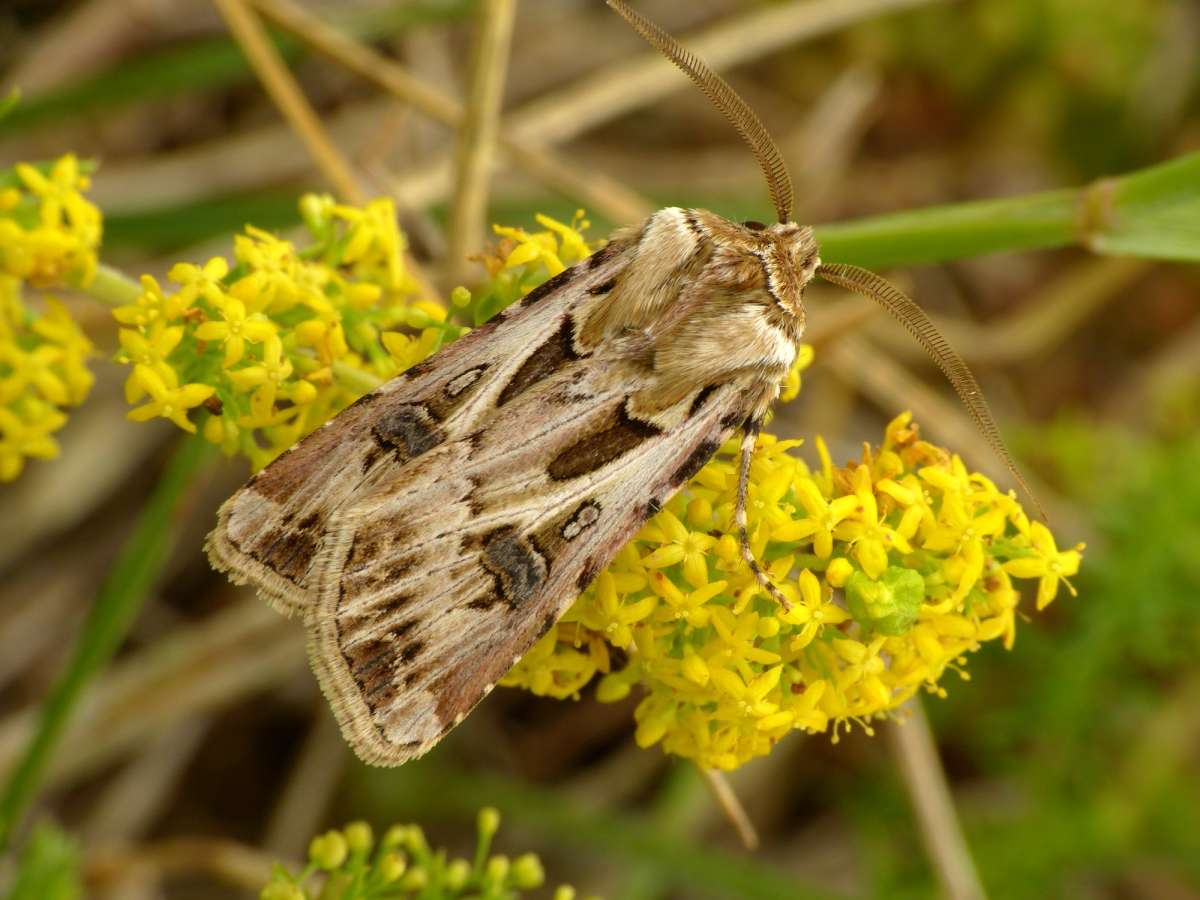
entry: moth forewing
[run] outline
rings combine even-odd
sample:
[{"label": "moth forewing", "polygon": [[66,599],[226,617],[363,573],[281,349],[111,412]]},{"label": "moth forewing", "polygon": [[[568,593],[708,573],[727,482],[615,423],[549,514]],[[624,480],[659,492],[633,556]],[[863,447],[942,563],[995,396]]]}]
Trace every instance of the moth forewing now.
[{"label": "moth forewing", "polygon": [[530,295],[518,305],[358,403],[271,464],[225,506],[209,546],[215,563],[254,583],[278,606],[280,594],[306,615],[312,664],[348,739],[366,761],[395,765],[428,749],[477,703],[635,533],[739,427],[763,417],[793,359],[801,330],[793,266],[806,280],[817,261],[808,229],[782,225],[755,231],[704,211],[668,208]]},{"label": "moth forewing", "polygon": [[[766,271],[740,248],[718,244],[713,236],[729,225],[708,213],[669,209],[652,216],[615,277],[591,289],[596,300],[565,308],[550,295],[541,302],[561,307],[562,328],[540,348],[509,348],[523,358],[506,385],[495,384],[496,403],[472,433],[451,439],[391,473],[331,516],[317,569],[318,599],[311,625],[312,663],[347,736],[364,760],[397,764],[426,751],[463,717],[551,625],[642,524],[678,490],[737,428],[766,411],[796,351],[782,312],[767,289]],[[690,249],[664,270],[657,255],[632,252],[661,240],[677,247],[681,232],[691,236]],[[490,338],[502,343],[525,311]],[[608,330],[595,334],[592,316],[609,320]],[[680,280],[698,258],[706,260],[703,269]],[[680,305],[692,310],[686,318],[671,315]]]},{"label": "moth forewing", "polygon": [[[306,615],[315,604],[312,576],[330,513],[394,468],[445,440],[447,428],[467,431],[492,402],[485,390],[489,384],[507,383],[524,358],[519,350],[541,344],[556,329],[563,310],[591,295],[586,292],[609,279],[623,263],[618,259],[623,244],[615,241],[585,262],[582,270],[569,270],[544,284],[513,307],[443,349],[434,361],[421,363],[362,398],[265,467],[219,509],[217,524],[205,546],[214,567],[229,574],[236,583],[252,583],[265,600],[287,614]],[[537,310],[521,317],[503,341],[494,341],[491,334],[526,310]]]}]

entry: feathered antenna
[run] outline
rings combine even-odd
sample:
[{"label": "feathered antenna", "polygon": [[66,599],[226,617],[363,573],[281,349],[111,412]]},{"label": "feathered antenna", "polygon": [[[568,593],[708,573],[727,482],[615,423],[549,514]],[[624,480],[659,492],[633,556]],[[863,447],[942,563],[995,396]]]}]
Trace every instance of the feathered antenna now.
[{"label": "feathered antenna", "polygon": [[794,195],[790,177],[780,151],[760,119],[730,85],[662,28],[633,10],[622,0],[607,0],[608,5],[624,18],[639,34],[690,77],[707,97],[733,125],[755,155],[766,178],[769,192],[780,223],[791,222]]},{"label": "feathered antenna", "polygon": [[975,378],[966,363],[949,344],[917,303],[881,277],[867,270],[847,264],[821,264],[816,271],[818,275],[830,282],[863,295],[876,302],[894,316],[919,343],[950,382],[982,435],[1035,507],[1040,518],[1046,520],[1044,510],[1016,465],[1000,434],[989,407]]}]

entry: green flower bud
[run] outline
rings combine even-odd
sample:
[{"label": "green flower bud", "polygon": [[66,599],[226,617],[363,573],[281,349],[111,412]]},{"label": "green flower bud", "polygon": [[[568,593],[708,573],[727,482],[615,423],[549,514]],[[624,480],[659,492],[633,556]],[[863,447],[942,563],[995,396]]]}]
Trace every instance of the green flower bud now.
[{"label": "green flower bud", "polygon": [[545,873],[539,858],[536,854],[527,853],[520,856],[513,862],[510,874],[512,885],[519,889],[530,889],[539,887],[544,883]]},{"label": "green flower bud", "polygon": [[898,636],[907,632],[916,621],[925,596],[925,583],[919,572],[890,565],[875,581],[862,570],[855,570],[845,582],[845,596],[849,612],[860,625],[887,636]]},{"label": "green flower bud", "polygon": [[572,886],[568,885],[560,885],[556,890],[553,896],[553,900],[575,900],[576,892]]},{"label": "green flower bud", "polygon": [[402,890],[413,892],[422,890],[427,886],[429,879],[428,872],[423,868],[414,868],[407,871],[402,880],[401,884]]},{"label": "green flower bud", "polygon": [[407,826],[399,825],[392,825],[385,833],[381,843],[382,848],[386,851],[400,847],[405,844],[407,835]]},{"label": "green flower bud", "polygon": [[384,884],[389,884],[399,879],[405,872],[407,868],[406,859],[398,852],[388,852],[383,855],[377,866],[380,878]]},{"label": "green flower bud", "polygon": [[281,882],[275,882],[264,887],[259,896],[261,900],[305,900],[304,895],[300,888],[294,885]]},{"label": "green flower bud", "polygon": [[471,303],[472,297],[471,293],[465,286],[459,285],[452,290],[450,296],[450,300],[453,305],[458,308],[465,308]]},{"label": "green flower bud", "polygon": [[339,831],[330,831],[325,834],[315,838],[311,842],[309,848],[309,859],[320,868],[329,871],[338,868],[345,862],[348,852],[348,846],[345,838]]},{"label": "green flower bud", "polygon": [[488,806],[481,809],[478,814],[477,819],[477,827],[481,838],[489,838],[495,834],[500,826],[501,818],[499,811],[493,807]]},{"label": "green flower bud", "polygon": [[357,821],[347,825],[343,831],[350,853],[363,854],[369,853],[373,844],[373,834],[371,826],[367,823],[362,821]]},{"label": "green flower bud", "polygon": [[487,882],[498,885],[504,884],[508,876],[511,866],[510,860],[505,855],[496,855],[489,859],[486,864],[484,877]]},{"label": "green flower bud", "polygon": [[472,872],[472,866],[464,859],[455,859],[447,865],[445,872],[445,881],[447,886],[456,891],[463,889],[470,879]]},{"label": "green flower bud", "polygon": [[407,829],[404,838],[404,847],[411,853],[415,855],[428,853],[429,846],[423,831],[418,825],[410,825]]}]

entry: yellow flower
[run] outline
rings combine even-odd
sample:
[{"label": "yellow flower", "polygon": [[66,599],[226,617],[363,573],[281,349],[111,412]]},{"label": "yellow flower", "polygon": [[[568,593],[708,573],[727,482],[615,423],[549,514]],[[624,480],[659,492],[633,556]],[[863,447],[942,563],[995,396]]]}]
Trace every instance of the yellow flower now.
[{"label": "yellow flower", "polygon": [[640,535],[642,540],[659,546],[643,558],[641,564],[650,569],[661,569],[682,563],[682,572],[685,579],[693,588],[700,588],[708,584],[708,571],[705,554],[716,544],[716,538],[708,534],[688,530],[678,518],[668,510],[664,510]]},{"label": "yellow flower", "polygon": [[[167,326],[163,320],[157,319],[149,328],[142,331],[123,329],[118,330],[118,340],[121,346],[124,359],[133,364],[150,368],[166,381],[174,378],[174,372],[166,362],[167,358],[179,344],[184,335],[184,328],[180,326]],[[146,392],[140,380],[132,372],[125,382],[125,398],[127,403],[137,402]]]},{"label": "yellow flower", "polygon": [[158,281],[148,274],[141,277],[142,292],[134,303],[117,307],[113,311],[114,318],[123,325],[142,327],[148,327],[156,323],[164,324],[174,322],[180,318],[187,306],[186,302],[177,294],[166,295]]},{"label": "yellow flower", "polygon": [[587,627],[603,636],[613,646],[624,649],[633,643],[633,627],[652,613],[657,605],[654,597],[647,597],[633,603],[625,603],[622,595],[618,593],[616,580],[612,573],[604,572],[597,578],[594,591],[594,602],[588,610],[581,612],[578,620]]},{"label": "yellow flower", "polygon": [[136,365],[133,376],[141,390],[151,398],[149,402],[129,411],[126,416],[133,421],[145,421],[155,417],[167,418],[186,431],[196,433],[196,427],[188,418],[187,414],[189,410],[201,404],[214,394],[214,387],[202,384],[187,384],[180,387],[175,383],[173,376],[165,380],[158,372],[146,365]]},{"label": "yellow flower", "polygon": [[[58,195],[58,184],[31,167],[23,166],[17,180],[32,183],[39,192],[34,200],[17,188],[6,188],[0,208],[0,447],[0,481],[12,480],[22,472],[26,459],[47,459],[58,455],[58,444],[51,435],[66,423],[60,408],[77,405],[87,397],[94,379],[86,364],[93,348],[62,302],[45,296],[42,311],[25,304],[25,282],[38,285],[59,282],[68,274],[79,277],[88,264],[83,255],[90,254],[94,266],[94,247],[85,245],[64,226],[39,225],[30,229],[28,222],[5,218],[6,213],[33,212],[49,221],[61,218],[64,201]],[[56,178],[78,177],[60,165]],[[60,204],[46,212],[46,205]]]},{"label": "yellow flower", "polygon": [[225,349],[223,364],[227,369],[241,360],[245,354],[245,341],[260,343],[276,336],[276,326],[261,313],[247,314],[245,305],[233,296],[223,301],[220,310],[222,321],[211,321],[201,324],[196,330],[196,338],[205,341],[221,341]]},{"label": "yellow flower", "polygon": [[282,341],[273,334],[265,341],[261,363],[247,366],[230,373],[230,379],[234,385],[243,390],[254,389],[251,401],[252,416],[243,423],[251,426],[270,423],[277,394],[292,372],[292,362],[284,357]]},{"label": "yellow flower", "polygon": [[781,541],[794,541],[812,538],[815,553],[822,559],[828,559],[832,553],[834,530],[840,523],[858,509],[860,500],[854,495],[837,498],[832,502],[827,501],[812,478],[806,474],[796,479],[793,489],[807,516],[782,525],[774,530],[775,539]]},{"label": "yellow flower", "polygon": [[808,569],[804,569],[798,579],[801,601],[789,611],[780,611],[780,619],[800,625],[800,631],[791,638],[789,649],[793,652],[799,651],[809,645],[825,626],[835,626],[850,619],[849,614],[843,609],[824,597],[821,585],[814,574]]},{"label": "yellow flower", "polygon": [[[9,193],[0,216],[0,271],[6,271],[38,286],[49,286],[71,281],[81,284],[89,283],[97,269],[96,250],[101,240],[102,222],[100,211],[81,194],[89,185],[88,178],[81,173],[78,160],[68,153],[56,161],[46,175],[32,164],[18,163],[13,170],[22,190]],[[34,208],[37,225],[20,224],[15,216],[26,203]],[[3,218],[6,213],[14,218]]]},{"label": "yellow flower", "polygon": [[50,435],[65,424],[67,418],[48,404],[31,401],[24,405],[30,414],[23,419],[13,408],[0,406],[0,482],[13,481],[21,472],[26,458],[48,459],[56,457],[59,451],[57,443]]},{"label": "yellow flower", "polygon": [[1029,525],[1029,536],[1032,546],[1032,555],[1012,560],[1004,564],[1003,569],[1012,576],[1020,578],[1038,578],[1037,610],[1044,609],[1056,596],[1059,583],[1065,583],[1073,597],[1077,592],[1067,579],[1077,573],[1081,562],[1081,553],[1085,545],[1081,543],[1071,550],[1059,551],[1053,535],[1041,522],[1035,521]]},{"label": "yellow flower", "polygon": [[871,470],[863,464],[854,470],[854,496],[858,501],[857,519],[842,521],[834,530],[834,537],[852,544],[854,556],[872,578],[877,578],[888,566],[888,550],[894,548],[904,553],[911,553],[912,549],[905,538],[881,519],[877,500],[873,491]]},{"label": "yellow flower", "polygon": [[219,309],[226,300],[227,294],[223,281],[229,272],[229,263],[223,257],[212,257],[202,267],[189,263],[179,263],[172,267],[168,273],[168,279],[181,287],[174,301],[184,307],[193,305],[198,299],[203,299]]}]

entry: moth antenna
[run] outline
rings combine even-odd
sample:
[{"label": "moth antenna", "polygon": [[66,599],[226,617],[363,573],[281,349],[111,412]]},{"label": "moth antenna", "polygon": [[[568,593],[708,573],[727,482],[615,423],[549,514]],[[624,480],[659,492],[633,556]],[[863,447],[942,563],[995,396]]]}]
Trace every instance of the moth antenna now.
[{"label": "moth antenna", "polygon": [[966,363],[948,343],[920,306],[889,282],[874,273],[856,266],[841,264],[821,264],[816,271],[825,280],[868,297],[892,314],[920,344],[950,382],[982,435],[1035,507],[1039,518],[1046,519],[1044,510],[1021,473],[1003,440],[988,405],[976,380]]},{"label": "moth antenna", "polygon": [[661,27],[630,8],[624,0],[605,0],[619,14],[645,39],[685,73],[732,124],[753,152],[766,178],[769,192],[780,223],[791,222],[794,197],[792,183],[781,153],[758,116],[729,84]]},{"label": "moth antenna", "polygon": [[740,450],[739,476],[735,515],[741,551],[744,560],[761,586],[786,610],[792,610],[792,604],[771,581],[756,559],[750,546],[747,525],[747,512],[749,477],[753,451],[760,428],[759,422],[746,423]]}]

